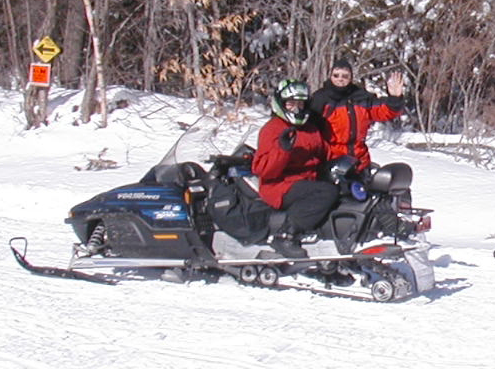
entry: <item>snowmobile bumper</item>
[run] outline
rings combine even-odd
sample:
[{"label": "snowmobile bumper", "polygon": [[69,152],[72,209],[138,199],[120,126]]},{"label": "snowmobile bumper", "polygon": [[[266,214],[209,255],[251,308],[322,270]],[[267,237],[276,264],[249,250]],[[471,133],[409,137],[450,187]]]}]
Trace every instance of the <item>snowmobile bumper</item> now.
[{"label": "snowmobile bumper", "polygon": [[416,286],[417,293],[421,293],[433,289],[435,284],[434,272],[433,267],[428,258],[429,247],[423,247],[412,249],[404,252],[405,259],[406,259],[414,274],[414,278]]}]

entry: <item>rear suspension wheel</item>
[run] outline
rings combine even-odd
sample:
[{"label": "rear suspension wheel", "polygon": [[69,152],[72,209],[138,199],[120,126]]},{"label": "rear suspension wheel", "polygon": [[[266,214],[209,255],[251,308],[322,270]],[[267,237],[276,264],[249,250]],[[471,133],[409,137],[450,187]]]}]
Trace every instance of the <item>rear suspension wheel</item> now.
[{"label": "rear suspension wheel", "polygon": [[240,278],[242,282],[249,283],[249,284],[254,282],[258,277],[258,271],[256,267],[252,265],[246,265],[241,268],[240,274]]},{"label": "rear suspension wheel", "polygon": [[394,288],[393,284],[389,281],[384,279],[382,279],[373,283],[372,287],[371,288],[371,292],[374,299],[379,302],[384,302],[389,301],[393,298],[394,294]]},{"label": "rear suspension wheel", "polygon": [[260,272],[258,277],[261,284],[261,285],[266,286],[275,286],[278,281],[279,274],[278,273],[276,269],[271,267],[264,267]]}]

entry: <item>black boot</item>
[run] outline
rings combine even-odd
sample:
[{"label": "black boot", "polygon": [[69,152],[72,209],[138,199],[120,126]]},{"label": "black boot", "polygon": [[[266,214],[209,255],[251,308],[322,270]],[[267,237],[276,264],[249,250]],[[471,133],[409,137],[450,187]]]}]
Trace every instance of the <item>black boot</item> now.
[{"label": "black boot", "polygon": [[274,249],[285,257],[290,258],[304,258],[308,257],[306,250],[301,247],[301,243],[295,234],[294,228],[286,224],[274,237],[271,246]]}]

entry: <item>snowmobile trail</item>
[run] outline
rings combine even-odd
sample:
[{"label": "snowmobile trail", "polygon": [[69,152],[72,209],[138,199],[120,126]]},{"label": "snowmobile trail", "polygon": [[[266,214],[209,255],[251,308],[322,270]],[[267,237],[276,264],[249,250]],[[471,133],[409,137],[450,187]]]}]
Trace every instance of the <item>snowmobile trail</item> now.
[{"label": "snowmobile trail", "polygon": [[[481,342],[466,342],[466,348],[460,351],[455,343],[460,332],[458,327],[450,326],[450,316],[437,306],[454,295],[430,300],[427,296],[399,304],[385,304],[368,303],[337,298],[330,299],[296,291],[275,291],[239,285],[230,277],[223,277],[217,285],[205,285],[200,282],[178,285],[158,281],[138,282],[124,282],[118,286],[108,287],[81,282],[37,278],[26,273],[23,279],[35,286],[21,291],[18,301],[12,301],[17,319],[5,325],[7,336],[19,335],[11,344],[24,345],[34,352],[32,356],[56,362],[58,366],[68,365],[75,360],[80,363],[79,368],[102,367],[116,367],[131,368],[139,362],[138,356],[150,365],[173,368],[213,367],[272,368],[291,367],[292,363],[311,357],[332,367],[347,367],[358,360],[364,360],[362,367],[413,367],[418,361],[435,368],[467,368],[482,367],[484,360],[463,360],[463,351],[484,351]],[[22,335],[17,334],[23,325],[32,327]],[[482,332],[482,322],[474,323],[475,317],[470,323]],[[432,347],[444,347],[433,355]],[[71,312],[66,317],[57,310]],[[459,265],[461,270],[475,266]],[[449,313],[459,315],[457,308]],[[127,360],[118,356],[127,353]],[[409,331],[414,323],[414,335]],[[490,338],[490,332],[485,332],[485,338]],[[375,364],[366,366],[369,359]],[[60,358],[61,354],[67,355],[65,360]]]},{"label": "snowmobile trail", "polygon": [[[240,285],[232,276],[221,277],[217,285],[198,282],[175,284],[157,280],[139,281],[122,281],[118,286],[106,286],[74,280],[61,280],[34,276],[18,266],[5,241],[0,251],[0,265],[2,269],[1,291],[8,301],[0,318],[4,340],[0,345],[0,358],[7,363],[4,367],[23,368],[134,368],[144,362],[151,367],[180,368],[226,368],[231,367],[290,368],[295,366],[343,368],[359,364],[363,368],[416,368],[419,362],[430,368],[489,368],[495,357],[495,352],[485,344],[495,340],[495,323],[491,318],[493,305],[481,302],[495,299],[492,282],[495,277],[492,250],[433,247],[429,254],[436,274],[436,289],[400,303],[381,304],[338,298],[323,297],[304,291],[276,290]],[[22,229],[33,242],[28,255],[44,264],[66,266],[67,252],[56,239],[64,239],[64,246],[71,238],[66,226],[46,226],[40,221],[27,224],[14,220],[6,220],[2,235],[3,240]]]}]

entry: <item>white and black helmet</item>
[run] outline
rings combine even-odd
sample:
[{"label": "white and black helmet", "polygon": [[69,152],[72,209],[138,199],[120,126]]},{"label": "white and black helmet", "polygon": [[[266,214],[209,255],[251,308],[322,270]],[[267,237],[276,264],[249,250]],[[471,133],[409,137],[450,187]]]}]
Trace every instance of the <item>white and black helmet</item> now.
[{"label": "white and black helmet", "polygon": [[[278,85],[271,100],[271,107],[274,114],[294,125],[304,125],[309,117],[308,101],[309,99],[309,89],[306,83],[293,79],[287,79],[281,81]],[[297,100],[305,102],[304,108],[296,112],[288,111],[285,107],[285,102],[288,100]]]}]

